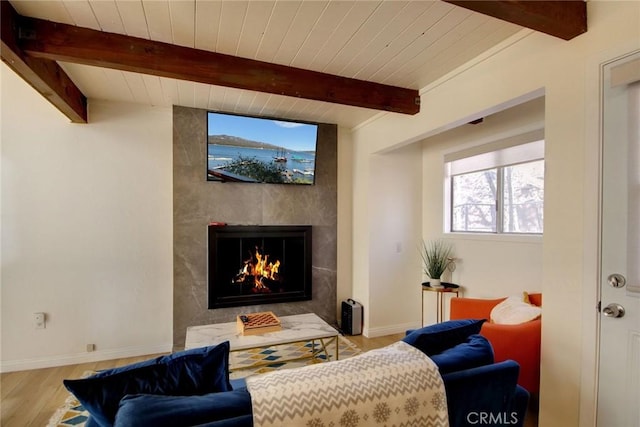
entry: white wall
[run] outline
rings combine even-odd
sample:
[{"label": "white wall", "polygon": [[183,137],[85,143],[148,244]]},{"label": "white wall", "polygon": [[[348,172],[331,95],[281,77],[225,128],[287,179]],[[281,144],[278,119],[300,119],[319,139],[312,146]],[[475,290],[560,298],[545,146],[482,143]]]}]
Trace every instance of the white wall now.
[{"label": "white wall", "polygon": [[337,318],[341,322],[341,301],[352,297],[352,239],[351,232],[353,220],[353,206],[352,202],[353,196],[353,174],[351,166],[353,161],[353,148],[350,130],[343,127],[338,127],[338,142],[337,146],[338,152],[337,157],[338,161],[337,180],[337,288],[336,308]]},{"label": "white wall", "polygon": [[[142,107],[133,105],[89,102],[89,125],[72,124],[2,63],[1,73],[2,101],[1,261],[2,347],[1,352],[2,370],[6,371],[169,351],[172,343],[172,117],[170,109]],[[46,312],[46,329],[34,330],[32,318],[33,312]],[[88,343],[96,345],[96,353],[86,353]]]},{"label": "white wall", "polygon": [[[594,187],[586,186],[597,167],[591,154],[593,137],[592,104],[597,102],[597,61],[605,53],[640,47],[640,2],[609,2],[589,1],[588,5],[589,31],[569,42],[526,30],[478,60],[472,67],[465,67],[422,91],[422,111],[415,116],[385,114],[354,131],[354,188],[364,192],[354,196],[354,217],[366,219],[354,223],[353,238],[366,235],[373,227],[368,210],[372,194],[366,184],[372,180],[373,172],[365,159],[380,151],[411,143],[509,105],[537,97],[543,90],[545,95],[546,184],[545,199],[545,228],[542,257],[542,289],[544,296],[540,409],[540,424],[546,427],[589,425],[593,423],[594,400],[593,387],[595,369],[592,363],[594,326],[592,322],[597,293],[597,277],[585,274],[587,265],[596,263],[592,230],[597,230],[597,216],[592,213],[598,208],[593,202]],[[367,242],[367,246],[357,248],[354,241],[354,282],[369,281],[369,264],[376,256],[377,248]]]},{"label": "white wall", "polygon": [[[404,331],[417,326],[415,313],[419,310],[419,305],[421,276],[419,246],[421,239],[421,200],[422,182],[420,145],[412,145],[387,153],[370,156],[370,166],[372,173],[369,190],[371,195],[368,207],[369,217],[371,221],[370,236],[368,298],[364,303],[365,319],[364,331],[367,336],[381,336]],[[366,248],[359,248],[359,242],[355,241],[353,247],[366,253]]]}]

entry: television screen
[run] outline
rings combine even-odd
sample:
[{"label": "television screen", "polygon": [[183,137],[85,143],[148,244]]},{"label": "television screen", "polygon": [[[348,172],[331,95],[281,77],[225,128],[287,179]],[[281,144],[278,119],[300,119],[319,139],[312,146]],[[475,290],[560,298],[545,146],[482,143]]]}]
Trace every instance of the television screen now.
[{"label": "television screen", "polygon": [[318,125],[285,120],[253,117],[213,112],[208,112],[208,140],[207,181],[262,183],[301,184],[314,185],[317,136]]}]

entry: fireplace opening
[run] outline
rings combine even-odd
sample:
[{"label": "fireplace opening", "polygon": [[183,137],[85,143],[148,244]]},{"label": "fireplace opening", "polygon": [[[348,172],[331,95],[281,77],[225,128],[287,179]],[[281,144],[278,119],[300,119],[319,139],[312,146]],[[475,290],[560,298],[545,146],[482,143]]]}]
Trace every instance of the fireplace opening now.
[{"label": "fireplace opening", "polygon": [[312,294],[311,226],[223,226],[209,225],[208,233],[208,309],[215,308],[309,300]]}]

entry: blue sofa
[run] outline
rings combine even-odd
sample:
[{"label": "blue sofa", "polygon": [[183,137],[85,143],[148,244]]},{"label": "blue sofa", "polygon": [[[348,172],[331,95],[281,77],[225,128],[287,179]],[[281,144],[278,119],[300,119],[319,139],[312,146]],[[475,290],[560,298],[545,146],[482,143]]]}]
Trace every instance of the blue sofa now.
[{"label": "blue sofa", "polygon": [[493,349],[489,341],[479,333],[485,320],[462,319],[439,323],[407,332],[403,340],[419,349],[429,356],[439,368],[445,387],[447,398],[450,427],[485,426],[523,426],[529,399],[529,392],[517,384],[520,366],[514,361],[509,360],[494,364]]},{"label": "blue sofa", "polygon": [[[447,396],[449,423],[450,427],[487,426],[506,426],[523,427],[529,397],[529,393],[517,384],[519,369],[518,363],[511,361],[497,363],[450,373],[443,375],[443,379]],[[252,417],[249,413],[245,415],[200,425],[197,427],[253,427]],[[239,388],[245,391],[249,400],[247,389]]]},{"label": "blue sofa", "polygon": [[[443,378],[447,400],[450,427],[485,426],[523,426],[530,393],[517,384],[519,366],[515,361],[493,362],[493,351],[490,343],[478,333],[483,321],[467,320],[457,320],[434,325],[408,332],[403,340],[419,349],[429,356],[438,367]],[[148,426],[161,427],[252,427],[251,398],[243,380],[224,381],[218,376],[218,390],[201,392],[177,393],[167,389],[178,383],[183,384],[199,374],[190,368],[185,372],[181,371],[185,357],[181,355],[172,355],[141,364],[143,372],[158,364],[169,363],[171,376],[177,379],[173,385],[160,384],[163,389],[158,389],[158,376],[154,367],[153,390],[143,390],[137,393],[121,390],[123,398],[115,400],[116,408],[111,408],[112,424],[107,420],[89,420],[87,427],[114,425],[118,427]],[[187,363],[195,364],[202,358],[218,363],[222,352],[215,347],[208,350],[182,352],[187,355]],[[111,381],[111,377],[138,375],[136,382],[140,385],[139,364],[135,368],[125,367],[116,369],[89,382],[95,392],[96,381]],[[80,379],[64,382],[71,391],[85,385]],[[224,361],[219,372],[228,369]],[[193,388],[201,381],[196,378]]]}]

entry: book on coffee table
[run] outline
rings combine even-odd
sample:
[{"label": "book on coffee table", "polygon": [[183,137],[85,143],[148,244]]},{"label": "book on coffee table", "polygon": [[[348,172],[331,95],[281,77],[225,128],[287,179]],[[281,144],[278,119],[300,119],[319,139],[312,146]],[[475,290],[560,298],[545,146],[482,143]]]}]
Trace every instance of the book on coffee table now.
[{"label": "book on coffee table", "polygon": [[237,316],[237,325],[238,331],[243,335],[255,335],[270,332],[280,331],[282,329],[280,320],[277,317],[273,312],[270,311],[266,312],[261,312],[242,315]]}]

